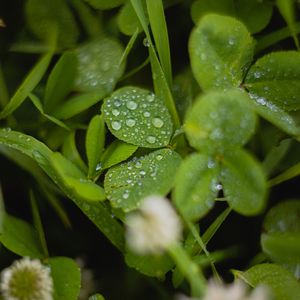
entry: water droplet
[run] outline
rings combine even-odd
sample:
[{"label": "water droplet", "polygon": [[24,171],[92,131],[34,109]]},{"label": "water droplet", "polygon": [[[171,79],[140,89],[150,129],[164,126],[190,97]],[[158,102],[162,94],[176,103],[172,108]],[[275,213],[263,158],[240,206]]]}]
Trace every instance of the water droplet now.
[{"label": "water droplet", "polygon": [[121,127],[121,123],[117,121],[113,121],[111,124],[112,128],[115,130],[120,130],[122,126]]},{"label": "water droplet", "polygon": [[136,168],[141,168],[142,167],[142,163],[139,161],[137,161],[135,165]]},{"label": "water droplet", "polygon": [[128,199],[129,195],[129,194],[130,193],[126,192],[122,195],[123,199]]},{"label": "water droplet", "polygon": [[148,38],[145,38],[143,41],[143,45],[146,47],[150,47],[150,40],[149,42]]},{"label": "water droplet", "polygon": [[146,175],[146,172],[143,170],[141,170],[140,173],[140,175],[144,175],[142,176]]},{"label": "water droplet", "polygon": [[100,171],[102,167],[102,163],[101,162],[97,164],[95,169],[97,170],[95,171]]},{"label": "water droplet", "polygon": [[119,100],[115,100],[117,101],[114,101],[114,105],[117,107],[120,107],[121,106],[121,102]]},{"label": "water droplet", "polygon": [[128,127],[132,127],[135,126],[136,122],[134,119],[127,119],[129,120],[125,120],[127,121],[125,122]]},{"label": "water droplet", "polygon": [[128,101],[126,104],[127,108],[131,110],[135,110],[137,107],[137,103],[133,101]]},{"label": "water droplet", "polygon": [[255,73],[254,71],[254,76],[257,80],[258,79],[261,77],[261,72],[257,71]]},{"label": "water droplet", "polygon": [[150,112],[147,111],[143,113],[144,117],[150,117],[151,113],[150,115]]},{"label": "water droplet", "polygon": [[148,143],[153,144],[156,142],[156,138],[153,136],[148,136],[146,140],[147,140]]},{"label": "water droplet", "polygon": [[120,113],[120,111],[116,109],[114,109],[113,108],[112,113],[114,116],[118,116]]},{"label": "water droplet", "polygon": [[207,167],[210,169],[215,167],[216,166],[215,161],[210,159],[208,162]]},{"label": "water droplet", "polygon": [[235,44],[235,39],[234,38],[230,38],[228,41],[228,43],[231,47],[232,46]]},{"label": "water droplet", "polygon": [[223,186],[222,188],[222,184],[217,184],[216,186],[216,190],[220,191],[221,189],[222,191]]},{"label": "water droplet", "polygon": [[150,95],[148,95],[146,99],[150,102],[153,102],[155,98],[155,96],[152,92]]},{"label": "water droplet", "polygon": [[153,118],[152,121],[153,126],[157,128],[161,128],[164,124],[164,121],[162,119],[155,117],[157,118]]},{"label": "water droplet", "polygon": [[159,155],[156,156],[156,158],[158,161],[162,160],[163,156],[159,154]]}]

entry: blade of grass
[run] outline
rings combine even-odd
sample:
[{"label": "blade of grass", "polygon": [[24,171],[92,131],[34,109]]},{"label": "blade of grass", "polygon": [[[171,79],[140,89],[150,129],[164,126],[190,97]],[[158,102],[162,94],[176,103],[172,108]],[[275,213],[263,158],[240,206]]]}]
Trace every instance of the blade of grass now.
[{"label": "blade of grass", "polygon": [[120,60],[119,65],[121,65],[127,58],[137,38],[139,33],[139,29],[137,28],[133,35],[131,37],[124,51]]},{"label": "blade of grass", "polygon": [[30,191],[30,199],[32,214],[34,226],[37,232],[42,248],[45,258],[49,257],[49,254],[47,244],[43,227],[39,211],[36,201],[36,200],[32,191]]},{"label": "blade of grass", "polygon": [[163,4],[161,0],[147,0],[147,8],[151,29],[160,61],[162,69],[165,75],[167,81],[170,88],[172,87],[172,75],[171,60],[170,51],[169,40],[166,22],[164,13],[164,9]]},{"label": "blade of grass", "polygon": [[141,64],[132,70],[130,71],[122,77],[119,81],[123,81],[128,78],[132,76],[138,72],[142,69],[149,64],[150,60],[150,59],[148,56],[147,59]]},{"label": "blade of grass", "polygon": [[0,119],[2,119],[13,113],[26,99],[40,81],[44,75],[50,63],[53,54],[52,51],[43,56],[26,77],[9,102],[0,113]]},{"label": "blade of grass", "polygon": [[[285,27],[283,28],[272,32],[258,39],[258,41],[255,48],[255,52],[258,53],[275,44],[285,39],[290,37],[290,31],[289,27]],[[295,34],[299,34],[300,32],[300,22],[298,22],[294,24],[295,30]]]},{"label": "blade of grass", "polygon": [[300,163],[298,163],[296,164],[285,171],[269,181],[268,184],[271,187],[279,184],[295,177],[300,175]]},{"label": "blade of grass", "polygon": [[276,0],[276,3],[279,10],[281,14],[285,20],[289,28],[291,34],[293,38],[297,49],[299,50],[299,42],[296,31],[295,22],[295,5],[294,0]]}]

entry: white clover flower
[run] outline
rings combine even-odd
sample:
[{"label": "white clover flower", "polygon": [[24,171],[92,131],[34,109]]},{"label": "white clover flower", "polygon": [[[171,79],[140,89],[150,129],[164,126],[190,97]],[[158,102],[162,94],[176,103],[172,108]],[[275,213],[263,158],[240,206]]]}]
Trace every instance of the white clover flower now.
[{"label": "white clover flower", "polygon": [[135,252],[142,255],[149,254],[161,254],[171,245],[180,240],[182,227],[178,216],[175,210],[167,199],[160,196],[153,195],[145,198],[140,207],[139,210],[128,215],[127,222],[127,227],[126,238],[128,246]]},{"label": "white clover flower", "polygon": [[254,289],[252,293],[249,295],[246,285],[240,281],[237,281],[229,285],[226,285],[212,281],[210,281],[207,288],[204,298],[200,300],[271,300],[270,295],[268,291],[265,287],[261,286]]},{"label": "white clover flower", "polygon": [[1,274],[1,289],[4,300],[53,300],[52,291],[53,293],[53,283],[52,279],[50,275],[50,269],[42,264],[38,259],[32,260],[26,257],[14,262],[11,266],[3,270]]}]

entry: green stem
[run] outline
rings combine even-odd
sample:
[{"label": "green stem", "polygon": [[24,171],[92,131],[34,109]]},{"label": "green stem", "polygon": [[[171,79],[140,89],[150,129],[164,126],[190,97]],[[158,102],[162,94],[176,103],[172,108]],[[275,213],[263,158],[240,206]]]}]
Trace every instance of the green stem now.
[{"label": "green stem", "polygon": [[179,269],[189,282],[191,287],[191,292],[192,296],[197,298],[202,296],[204,292],[206,285],[206,280],[197,264],[189,257],[180,244],[176,244],[171,246],[168,250],[169,255],[172,257],[176,264]]},{"label": "green stem", "polygon": [[0,65],[0,108],[4,108],[9,101],[9,96],[7,88],[4,77],[1,64]]}]

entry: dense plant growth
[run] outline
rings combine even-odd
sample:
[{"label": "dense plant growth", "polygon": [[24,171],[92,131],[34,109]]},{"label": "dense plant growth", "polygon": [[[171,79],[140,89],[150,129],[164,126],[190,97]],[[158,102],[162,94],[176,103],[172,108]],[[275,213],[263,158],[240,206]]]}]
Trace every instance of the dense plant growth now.
[{"label": "dense plant growth", "polygon": [[[42,299],[69,300],[84,299],[172,299],[181,294],[194,299],[217,300],[217,294],[235,293],[235,299],[254,299],[300,300],[300,198],[296,176],[300,173],[299,147],[300,127],[300,59],[297,18],[300,6],[294,0],[164,0],[15,0],[0,6],[0,184],[0,230],[2,278],[1,288],[3,299]],[[23,277],[28,278],[27,285],[35,288],[22,290]],[[121,255],[127,266],[114,263]],[[234,282],[233,287],[225,287],[221,281]],[[82,258],[73,260],[83,255],[89,269],[83,266]],[[24,258],[7,268],[18,256]],[[103,270],[99,260],[109,265]],[[124,276],[118,276],[120,265]],[[111,282],[112,288],[103,282]]]}]

